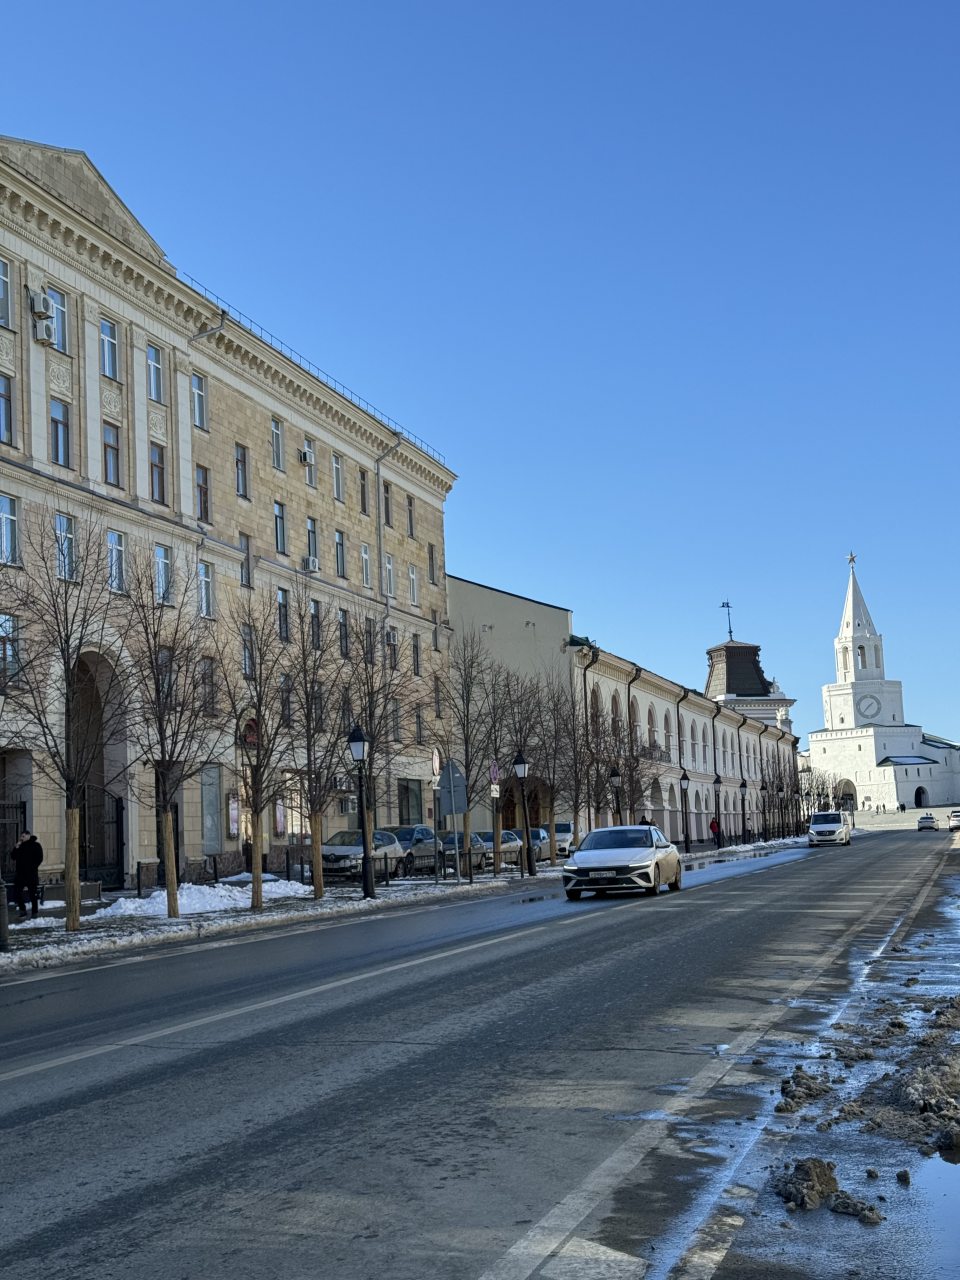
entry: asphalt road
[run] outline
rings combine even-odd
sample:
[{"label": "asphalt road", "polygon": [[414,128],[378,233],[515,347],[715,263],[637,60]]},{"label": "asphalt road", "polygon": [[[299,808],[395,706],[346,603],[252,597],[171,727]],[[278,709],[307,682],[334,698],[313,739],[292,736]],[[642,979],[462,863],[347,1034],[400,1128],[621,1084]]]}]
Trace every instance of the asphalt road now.
[{"label": "asphalt road", "polygon": [[12,979],[0,986],[0,1121],[4,1181],[0,1215],[0,1276],[154,1280],[184,1277],[391,1280],[598,1280],[690,1274],[680,1263],[723,1173],[723,1146],[694,1158],[677,1136],[683,1124],[706,1129],[746,1110],[735,1098],[759,1046],[787,1037],[850,990],[852,958],[885,942],[929,897],[927,890],[947,859],[952,836],[872,833],[847,849],[816,850],[776,864],[744,862],[719,875],[689,875],[684,892],[647,898],[564,900],[555,881],[493,899],[414,909],[175,948]]}]

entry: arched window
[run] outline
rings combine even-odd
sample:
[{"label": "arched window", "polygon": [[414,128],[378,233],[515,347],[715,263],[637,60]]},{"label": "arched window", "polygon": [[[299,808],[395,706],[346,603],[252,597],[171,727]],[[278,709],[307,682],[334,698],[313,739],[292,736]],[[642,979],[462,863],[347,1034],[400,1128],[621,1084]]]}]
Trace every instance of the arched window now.
[{"label": "arched window", "polygon": [[697,727],[695,721],[691,721],[690,732],[690,745],[691,761],[692,767],[696,769],[698,766],[698,744]]},{"label": "arched window", "polygon": [[842,650],[842,668],[844,673],[849,672],[849,650],[845,645]]},{"label": "arched window", "polygon": [[866,648],[862,645],[857,646],[857,664],[858,670],[862,670],[866,669]]},{"label": "arched window", "polygon": [[874,647],[874,667],[879,670],[881,666],[880,651],[880,647],[876,644]]},{"label": "arched window", "polygon": [[672,723],[669,711],[665,711],[663,719],[664,747],[669,754],[672,750]]},{"label": "arched window", "polygon": [[623,729],[621,705],[619,696],[615,691],[611,701],[611,720],[612,734],[615,746],[618,750],[622,748],[622,741]]},{"label": "arched window", "polygon": [[678,739],[678,747],[681,761],[685,745],[685,735],[686,731],[685,722],[683,715],[679,713],[678,718],[678,729],[677,733]]},{"label": "arched window", "polygon": [[708,749],[709,743],[707,727],[705,723],[701,726],[701,741],[703,765],[704,769],[708,769]]},{"label": "arched window", "polygon": [[721,745],[721,750],[722,768],[725,775],[728,771],[728,740],[726,730],[724,730],[722,736]]},{"label": "arched window", "polygon": [[640,745],[639,740],[638,708],[636,698],[631,698],[628,711],[630,740],[632,750],[636,751]]},{"label": "arched window", "polygon": [[601,721],[600,701],[599,690],[595,685],[591,691],[590,706],[591,732],[595,737],[599,734]]},{"label": "arched window", "polygon": [[657,746],[657,730],[655,713],[652,705],[648,709],[647,722],[648,747],[652,749]]}]

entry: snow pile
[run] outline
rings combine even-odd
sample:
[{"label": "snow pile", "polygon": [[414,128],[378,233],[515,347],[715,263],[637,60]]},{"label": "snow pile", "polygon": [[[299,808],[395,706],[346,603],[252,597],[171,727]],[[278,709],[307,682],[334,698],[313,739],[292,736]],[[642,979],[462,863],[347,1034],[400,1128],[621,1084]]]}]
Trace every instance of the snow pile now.
[{"label": "snow pile", "polygon": [[[250,890],[248,886],[222,883],[217,885],[181,885],[178,890],[178,903],[181,916],[228,911],[250,907]],[[165,890],[157,890],[145,898],[119,898],[109,906],[95,913],[95,918],[99,920],[120,917],[167,917],[167,898]],[[289,881],[265,879],[263,885],[263,902],[292,897],[312,898],[313,890],[311,886]]]}]

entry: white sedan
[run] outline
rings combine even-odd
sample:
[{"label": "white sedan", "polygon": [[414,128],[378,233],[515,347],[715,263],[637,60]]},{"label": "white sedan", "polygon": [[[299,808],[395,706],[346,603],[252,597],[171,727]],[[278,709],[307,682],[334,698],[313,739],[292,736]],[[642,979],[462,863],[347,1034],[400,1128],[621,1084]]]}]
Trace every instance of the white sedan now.
[{"label": "white sedan", "polygon": [[600,893],[610,890],[643,892],[649,895],[656,895],[665,882],[672,891],[680,890],[682,883],[682,864],[678,850],[657,827],[651,825],[600,827],[587,834],[565,863],[562,870],[564,889],[568,900],[578,900],[584,890]]}]

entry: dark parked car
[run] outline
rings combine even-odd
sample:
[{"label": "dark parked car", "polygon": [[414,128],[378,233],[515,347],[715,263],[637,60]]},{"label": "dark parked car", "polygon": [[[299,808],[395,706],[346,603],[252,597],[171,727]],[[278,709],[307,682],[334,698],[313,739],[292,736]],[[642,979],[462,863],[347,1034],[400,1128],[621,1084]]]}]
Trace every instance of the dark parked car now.
[{"label": "dark parked car", "polygon": [[410,876],[418,872],[433,873],[436,863],[436,856],[440,851],[440,841],[431,827],[421,824],[407,826],[393,826],[382,829],[394,835],[404,852],[404,856],[393,868],[393,874]]},{"label": "dark parked car", "polygon": [[[530,827],[530,840],[535,860],[540,861],[549,860],[550,854],[550,847],[549,832],[541,827]],[[523,846],[525,838],[525,834],[523,828],[516,828],[511,830]]]},{"label": "dark parked car", "polygon": [[[469,842],[473,870],[483,870],[485,866],[487,853],[484,842],[477,832],[471,832]],[[454,833],[449,833],[443,840],[443,853],[448,867],[454,868]],[[464,848],[463,833],[459,831],[456,835],[456,848],[462,855]],[[461,872],[465,867],[466,859],[462,857]]]}]

